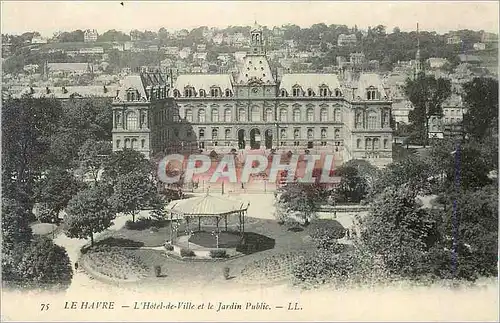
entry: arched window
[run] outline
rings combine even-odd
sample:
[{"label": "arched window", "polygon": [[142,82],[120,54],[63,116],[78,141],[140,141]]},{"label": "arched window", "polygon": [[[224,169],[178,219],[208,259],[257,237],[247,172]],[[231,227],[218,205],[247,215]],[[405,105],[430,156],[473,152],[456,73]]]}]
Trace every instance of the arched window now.
[{"label": "arched window", "polygon": [[141,128],[146,127],[146,112],[141,112],[140,115],[140,126]]},{"label": "arched window", "polygon": [[134,149],[137,147],[137,138],[136,140],[135,138],[131,140],[131,148]]},{"label": "arched window", "polygon": [[307,95],[310,97],[315,95],[314,91],[312,89],[308,89],[307,91]]},{"label": "arched window", "polygon": [[214,97],[219,97],[220,95],[220,93],[219,88],[214,88],[216,87],[212,88],[211,87],[210,93],[211,91],[211,96]]},{"label": "arched window", "polygon": [[126,138],[128,139],[125,139],[124,144],[124,148],[130,148],[130,139]]},{"label": "arched window", "polygon": [[366,138],[365,143],[365,149],[368,150],[372,147],[372,142],[370,138]]},{"label": "arched window", "polygon": [[121,144],[121,142],[119,138],[117,141],[116,139],[116,148],[120,148]]},{"label": "arched window", "polygon": [[145,139],[142,139],[141,142],[141,148],[144,149],[145,147]]},{"label": "arched window", "polygon": [[280,111],[280,116],[279,120],[282,122],[286,122],[287,120],[287,109],[283,108],[281,108]]},{"label": "arched window", "polygon": [[198,112],[198,122],[202,122],[201,123],[205,122],[206,118],[205,111],[204,109],[200,109]]},{"label": "arched window", "polygon": [[173,92],[174,97],[176,98],[180,97],[180,90],[179,92],[176,88]]},{"label": "arched window", "polygon": [[255,106],[254,105],[251,109],[251,121],[261,121],[261,118],[260,111],[259,107]]},{"label": "arched window", "polygon": [[204,129],[200,129],[199,132],[199,139],[204,139],[205,135],[205,131]]},{"label": "arched window", "polygon": [[388,148],[388,141],[389,140],[385,139],[383,141],[383,148],[386,149]]},{"label": "arched window", "polygon": [[274,120],[273,116],[273,112],[271,108],[267,108],[265,113],[266,117],[265,121],[269,122]]},{"label": "arched window", "polygon": [[231,109],[230,108],[226,108],[224,111],[224,121],[227,122],[231,122],[231,117],[232,117],[231,113]]},{"label": "arched window", "polygon": [[368,118],[367,123],[368,129],[374,129],[378,128],[377,125],[377,116],[376,112],[372,111],[368,113]]},{"label": "arched window", "polygon": [[219,122],[219,117],[218,110],[217,108],[213,108],[211,112],[211,118],[212,122]]},{"label": "arched window", "polygon": [[342,96],[342,91],[341,93],[340,89],[336,88],[338,89],[335,89],[335,97],[339,97]]},{"label": "arched window", "polygon": [[328,114],[327,109],[323,108],[320,111],[320,121],[324,122],[328,120]]},{"label": "arched window", "polygon": [[206,97],[206,91],[202,89],[200,89],[199,92],[199,96],[202,97]]},{"label": "arched window", "polygon": [[285,139],[286,137],[286,129],[280,129],[280,138]]},{"label": "arched window", "polygon": [[367,89],[367,100],[376,100],[378,97],[378,92],[375,88],[371,87]]},{"label": "arched window", "polygon": [[243,122],[247,121],[246,114],[246,110],[244,108],[240,108],[238,112],[239,120],[239,121],[243,121]]},{"label": "arched window", "polygon": [[231,136],[231,130],[229,129],[225,129],[225,140],[230,140]]},{"label": "arched window", "polygon": [[321,97],[325,97],[328,96],[329,92],[328,94],[329,90],[328,92],[328,87],[324,87],[326,86],[320,88],[320,95]]},{"label": "arched window", "polygon": [[308,129],[307,132],[307,138],[309,139],[313,139],[314,137],[314,133],[313,129]]},{"label": "arched window", "polygon": [[340,139],[340,129],[335,129],[334,134],[334,138],[336,139]]},{"label": "arched window", "polygon": [[281,89],[281,96],[283,97],[287,97],[287,91],[285,89]]},{"label": "arched window", "polygon": [[186,97],[190,97],[194,96],[194,91],[192,87],[186,87],[184,91],[184,96]]},{"label": "arched window", "polygon": [[309,122],[313,122],[314,120],[314,115],[313,110],[312,108],[308,108],[306,113],[307,117],[307,121]]},{"label": "arched window", "polygon": [[362,140],[361,139],[357,139],[356,144],[356,146],[359,150],[361,147]]},{"label": "arched window", "polygon": [[292,88],[292,96],[295,97],[301,96],[302,92],[301,88],[299,88],[301,87],[297,85]]},{"label": "arched window", "polygon": [[117,112],[115,116],[115,120],[116,126],[121,125],[121,113],[119,112]]},{"label": "arched window", "polygon": [[342,119],[341,110],[337,108],[337,109],[334,110],[334,116],[335,122],[342,122]]},{"label": "arched window", "polygon": [[226,89],[225,92],[225,96],[228,97],[232,97],[232,91],[230,89]]},{"label": "arched window", "polygon": [[327,137],[327,129],[323,128],[322,130],[321,128],[321,139],[326,139]]},{"label": "arched window", "polygon": [[218,138],[218,129],[214,128],[212,131],[212,138],[213,140],[217,140]]},{"label": "arched window", "polygon": [[128,112],[127,115],[127,129],[137,129],[137,116],[135,112]]},{"label": "arched window", "polygon": [[300,110],[299,108],[295,108],[293,111],[293,121],[296,122],[300,122]]},{"label": "arched window", "polygon": [[356,112],[356,116],[355,125],[358,129],[359,128],[363,126],[363,115],[361,111],[357,111],[359,112]]},{"label": "arched window", "polygon": [[379,140],[378,138],[374,138],[373,141],[373,148],[374,150],[378,150],[380,148],[379,145]]},{"label": "arched window", "polygon": [[299,139],[300,137],[300,129],[296,128],[295,130],[294,128],[294,139]]},{"label": "arched window", "polygon": [[192,119],[193,115],[192,114],[192,110],[190,109],[186,109],[185,112],[185,117],[186,121],[190,122],[194,121]]}]

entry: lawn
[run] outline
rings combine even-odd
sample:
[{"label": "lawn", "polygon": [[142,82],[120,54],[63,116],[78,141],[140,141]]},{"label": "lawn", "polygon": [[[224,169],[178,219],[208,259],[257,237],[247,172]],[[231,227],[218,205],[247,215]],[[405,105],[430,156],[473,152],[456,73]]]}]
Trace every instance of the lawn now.
[{"label": "lawn", "polygon": [[31,228],[33,232],[33,234],[38,235],[43,235],[43,236],[51,234],[55,231],[57,230],[58,226],[54,224],[50,223],[36,223],[31,225]]}]

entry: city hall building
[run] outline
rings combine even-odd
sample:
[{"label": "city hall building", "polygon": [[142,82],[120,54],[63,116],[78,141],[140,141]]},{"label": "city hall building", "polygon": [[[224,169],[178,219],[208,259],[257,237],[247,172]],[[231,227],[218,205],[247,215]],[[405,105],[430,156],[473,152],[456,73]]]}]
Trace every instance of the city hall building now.
[{"label": "city hall building", "polygon": [[158,73],[143,73],[126,77],[113,102],[113,149],[135,148],[150,157],[163,153],[196,152],[228,152],[234,149],[241,152],[253,150],[304,153],[307,149],[311,154],[322,153],[333,153],[337,165],[351,159],[365,159],[378,166],[384,166],[392,161],[392,130],[390,126],[391,102],[378,74],[361,74],[347,78],[332,74],[284,74],[279,76],[271,70],[265,52],[262,28],[255,26],[251,32],[251,48],[248,54],[238,62],[238,74],[204,74],[180,75],[174,80]]}]

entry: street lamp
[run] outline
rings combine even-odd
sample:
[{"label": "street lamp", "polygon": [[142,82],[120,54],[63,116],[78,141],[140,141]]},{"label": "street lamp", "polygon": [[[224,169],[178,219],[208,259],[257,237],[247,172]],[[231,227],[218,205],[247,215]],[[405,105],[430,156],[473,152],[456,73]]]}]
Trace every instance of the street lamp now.
[{"label": "street lamp", "polygon": [[216,237],[216,248],[219,249],[219,242],[220,230],[214,231],[216,230],[212,231],[212,235]]}]

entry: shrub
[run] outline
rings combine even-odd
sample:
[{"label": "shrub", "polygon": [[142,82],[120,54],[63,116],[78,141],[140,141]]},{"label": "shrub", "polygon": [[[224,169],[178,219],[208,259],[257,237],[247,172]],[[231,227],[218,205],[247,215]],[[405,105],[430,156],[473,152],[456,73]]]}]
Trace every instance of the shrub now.
[{"label": "shrub", "polygon": [[311,237],[314,241],[319,249],[331,250],[337,250],[338,245],[337,240],[341,238],[345,235],[345,230],[343,226],[338,222],[334,220],[320,220],[312,223],[309,229],[311,233]]},{"label": "shrub", "polygon": [[172,244],[168,243],[167,242],[164,246],[167,251],[172,251],[174,250],[174,246]]},{"label": "shrub", "polygon": [[227,253],[225,249],[217,249],[213,250],[210,250],[210,257],[213,258],[224,258],[228,257]]},{"label": "shrub", "polygon": [[126,221],[125,226],[128,230],[144,230],[149,228],[153,225],[153,221],[151,219],[147,218],[142,218],[135,221],[136,222],[130,220]]},{"label": "shrub", "polygon": [[181,258],[182,257],[194,257],[195,255],[194,251],[190,249],[184,248],[183,247],[180,251]]}]

